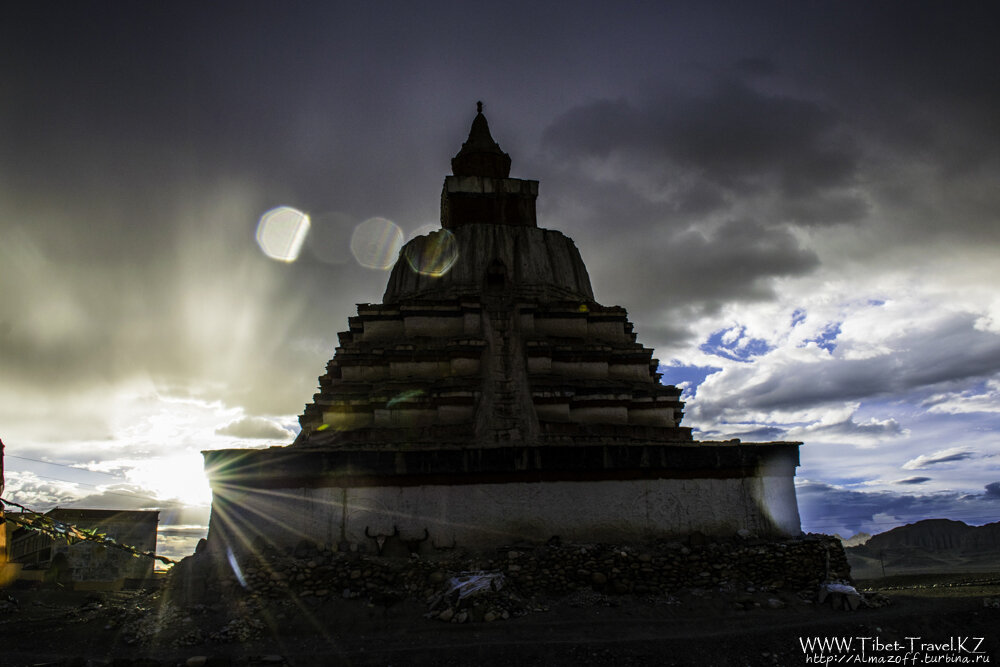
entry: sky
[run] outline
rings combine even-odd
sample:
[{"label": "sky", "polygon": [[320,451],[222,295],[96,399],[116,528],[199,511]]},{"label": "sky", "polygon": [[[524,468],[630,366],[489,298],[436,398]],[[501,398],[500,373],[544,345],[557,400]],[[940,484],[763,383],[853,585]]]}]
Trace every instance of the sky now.
[{"label": "sky", "polygon": [[[357,303],[379,303],[389,273],[362,265],[351,251],[351,240],[376,217],[408,237],[437,225],[440,189],[482,99],[494,137],[513,160],[512,177],[540,180],[538,225],[568,234],[582,252],[599,303],[626,307],[642,344],[655,349],[666,382],[685,387],[686,419],[699,439],[802,440],[796,484],[804,530],[849,535],[939,516],[980,524],[1000,519],[1000,72],[995,18],[989,3],[825,2],[503,3],[473,7],[462,3],[87,2],[13,2],[0,22],[0,424],[7,455],[5,497],[42,510],[58,506],[160,508],[160,551],[183,556],[205,532],[210,495],[201,467],[201,450],[287,444]],[[311,225],[296,261],[274,261],[255,242],[261,216],[282,205],[308,213]]]}]

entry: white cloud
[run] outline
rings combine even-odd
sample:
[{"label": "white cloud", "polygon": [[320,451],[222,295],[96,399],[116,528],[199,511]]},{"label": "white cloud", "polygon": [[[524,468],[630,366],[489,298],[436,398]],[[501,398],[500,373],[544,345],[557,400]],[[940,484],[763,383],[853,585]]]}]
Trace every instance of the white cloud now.
[{"label": "white cloud", "polygon": [[1000,380],[988,380],[983,388],[973,388],[958,392],[946,392],[938,393],[924,400],[922,404],[929,412],[943,414],[1000,413]]},{"label": "white cloud", "polygon": [[903,437],[908,433],[893,417],[881,420],[873,418],[861,423],[854,421],[853,414],[844,419],[831,422],[825,418],[819,422],[803,427],[792,428],[787,432],[787,437],[792,440],[800,440],[810,442],[825,442],[848,443],[869,447],[875,446],[887,439]]},{"label": "white cloud", "polygon": [[906,470],[917,470],[944,463],[953,463],[974,458],[978,455],[964,447],[960,446],[937,451],[929,454],[923,454],[904,463],[901,467]]},{"label": "white cloud", "polygon": [[295,435],[273,421],[262,417],[244,417],[216,430],[216,434],[251,439],[269,439],[286,440]]},{"label": "white cloud", "polygon": [[[88,496],[96,502],[100,494],[107,494],[111,506],[129,496],[139,496],[151,505],[171,500],[191,505],[208,505],[210,494],[203,468],[202,450],[246,446],[246,432],[232,426],[259,428],[263,425],[274,430],[275,439],[287,440],[292,434],[276,421],[247,417],[240,408],[229,408],[216,401],[166,395],[145,383],[124,385],[108,397],[92,397],[93,410],[101,410],[110,435],[102,440],[80,440],[54,445],[29,428],[5,440],[8,477],[14,478],[19,470],[33,470],[26,479],[33,480],[31,484],[8,484],[8,493],[23,493],[34,502],[46,504],[62,503]],[[39,484],[32,474],[68,480],[61,483]],[[22,460],[18,456],[47,461],[52,465]],[[295,418],[288,416],[282,422],[293,423]]]},{"label": "white cloud", "polygon": [[45,511],[54,506],[71,502],[81,495],[80,488],[75,484],[71,482],[44,479],[30,472],[18,472],[5,469],[5,476],[4,497],[9,500],[25,506],[32,510]]}]

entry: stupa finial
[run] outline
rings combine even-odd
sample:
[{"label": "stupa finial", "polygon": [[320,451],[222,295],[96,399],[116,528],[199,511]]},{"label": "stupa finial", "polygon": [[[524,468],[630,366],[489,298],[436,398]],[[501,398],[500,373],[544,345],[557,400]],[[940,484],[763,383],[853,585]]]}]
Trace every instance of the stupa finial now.
[{"label": "stupa finial", "polygon": [[452,168],[455,176],[475,176],[497,178],[508,178],[510,171],[510,157],[502,151],[491,135],[486,117],[482,113],[483,102],[477,101],[477,114],[473,121],[468,138],[460,151],[452,160]]}]

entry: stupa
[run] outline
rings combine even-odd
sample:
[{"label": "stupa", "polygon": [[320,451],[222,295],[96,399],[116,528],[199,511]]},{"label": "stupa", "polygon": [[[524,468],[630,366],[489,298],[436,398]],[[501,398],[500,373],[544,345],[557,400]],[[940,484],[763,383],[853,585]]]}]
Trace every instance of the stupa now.
[{"label": "stupa", "polygon": [[681,389],[661,384],[652,350],[640,344],[623,307],[597,304],[585,265],[573,241],[560,232],[538,227],[536,217],[537,181],[510,178],[511,159],[494,140],[480,105],[467,140],[453,160],[441,194],[441,229],[407,242],[391,272],[381,304],[360,304],[319,382],[319,391],[300,417],[301,431],[291,446],[203,452],[214,496],[208,546],[242,553],[258,540],[286,548],[305,540],[322,544],[364,544],[380,553],[397,545],[411,552],[455,547],[481,549],[523,541],[638,541],[690,534],[731,535],[743,530],[774,537],[799,535],[800,524],[793,482],[800,442],[695,441],[682,422]]}]

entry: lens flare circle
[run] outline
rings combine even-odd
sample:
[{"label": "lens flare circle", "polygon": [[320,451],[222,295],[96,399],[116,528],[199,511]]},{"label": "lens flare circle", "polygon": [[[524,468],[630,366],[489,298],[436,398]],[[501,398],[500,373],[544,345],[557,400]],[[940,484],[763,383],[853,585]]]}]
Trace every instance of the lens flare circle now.
[{"label": "lens flare circle", "polygon": [[352,235],[350,245],[351,251],[358,263],[367,268],[386,270],[392,267],[403,244],[403,232],[401,228],[391,221],[384,218],[376,217],[364,221],[357,226]]},{"label": "lens flare circle", "polygon": [[256,235],[256,240],[259,246],[266,256],[277,261],[294,262],[298,257],[310,227],[310,220],[308,215],[294,208],[286,206],[279,206],[264,213],[259,220]]},{"label": "lens flare circle", "polygon": [[404,255],[411,269],[418,274],[434,277],[440,277],[444,275],[451,269],[458,257],[458,245],[453,233],[444,229],[440,229],[427,235],[415,238],[404,248]]}]

